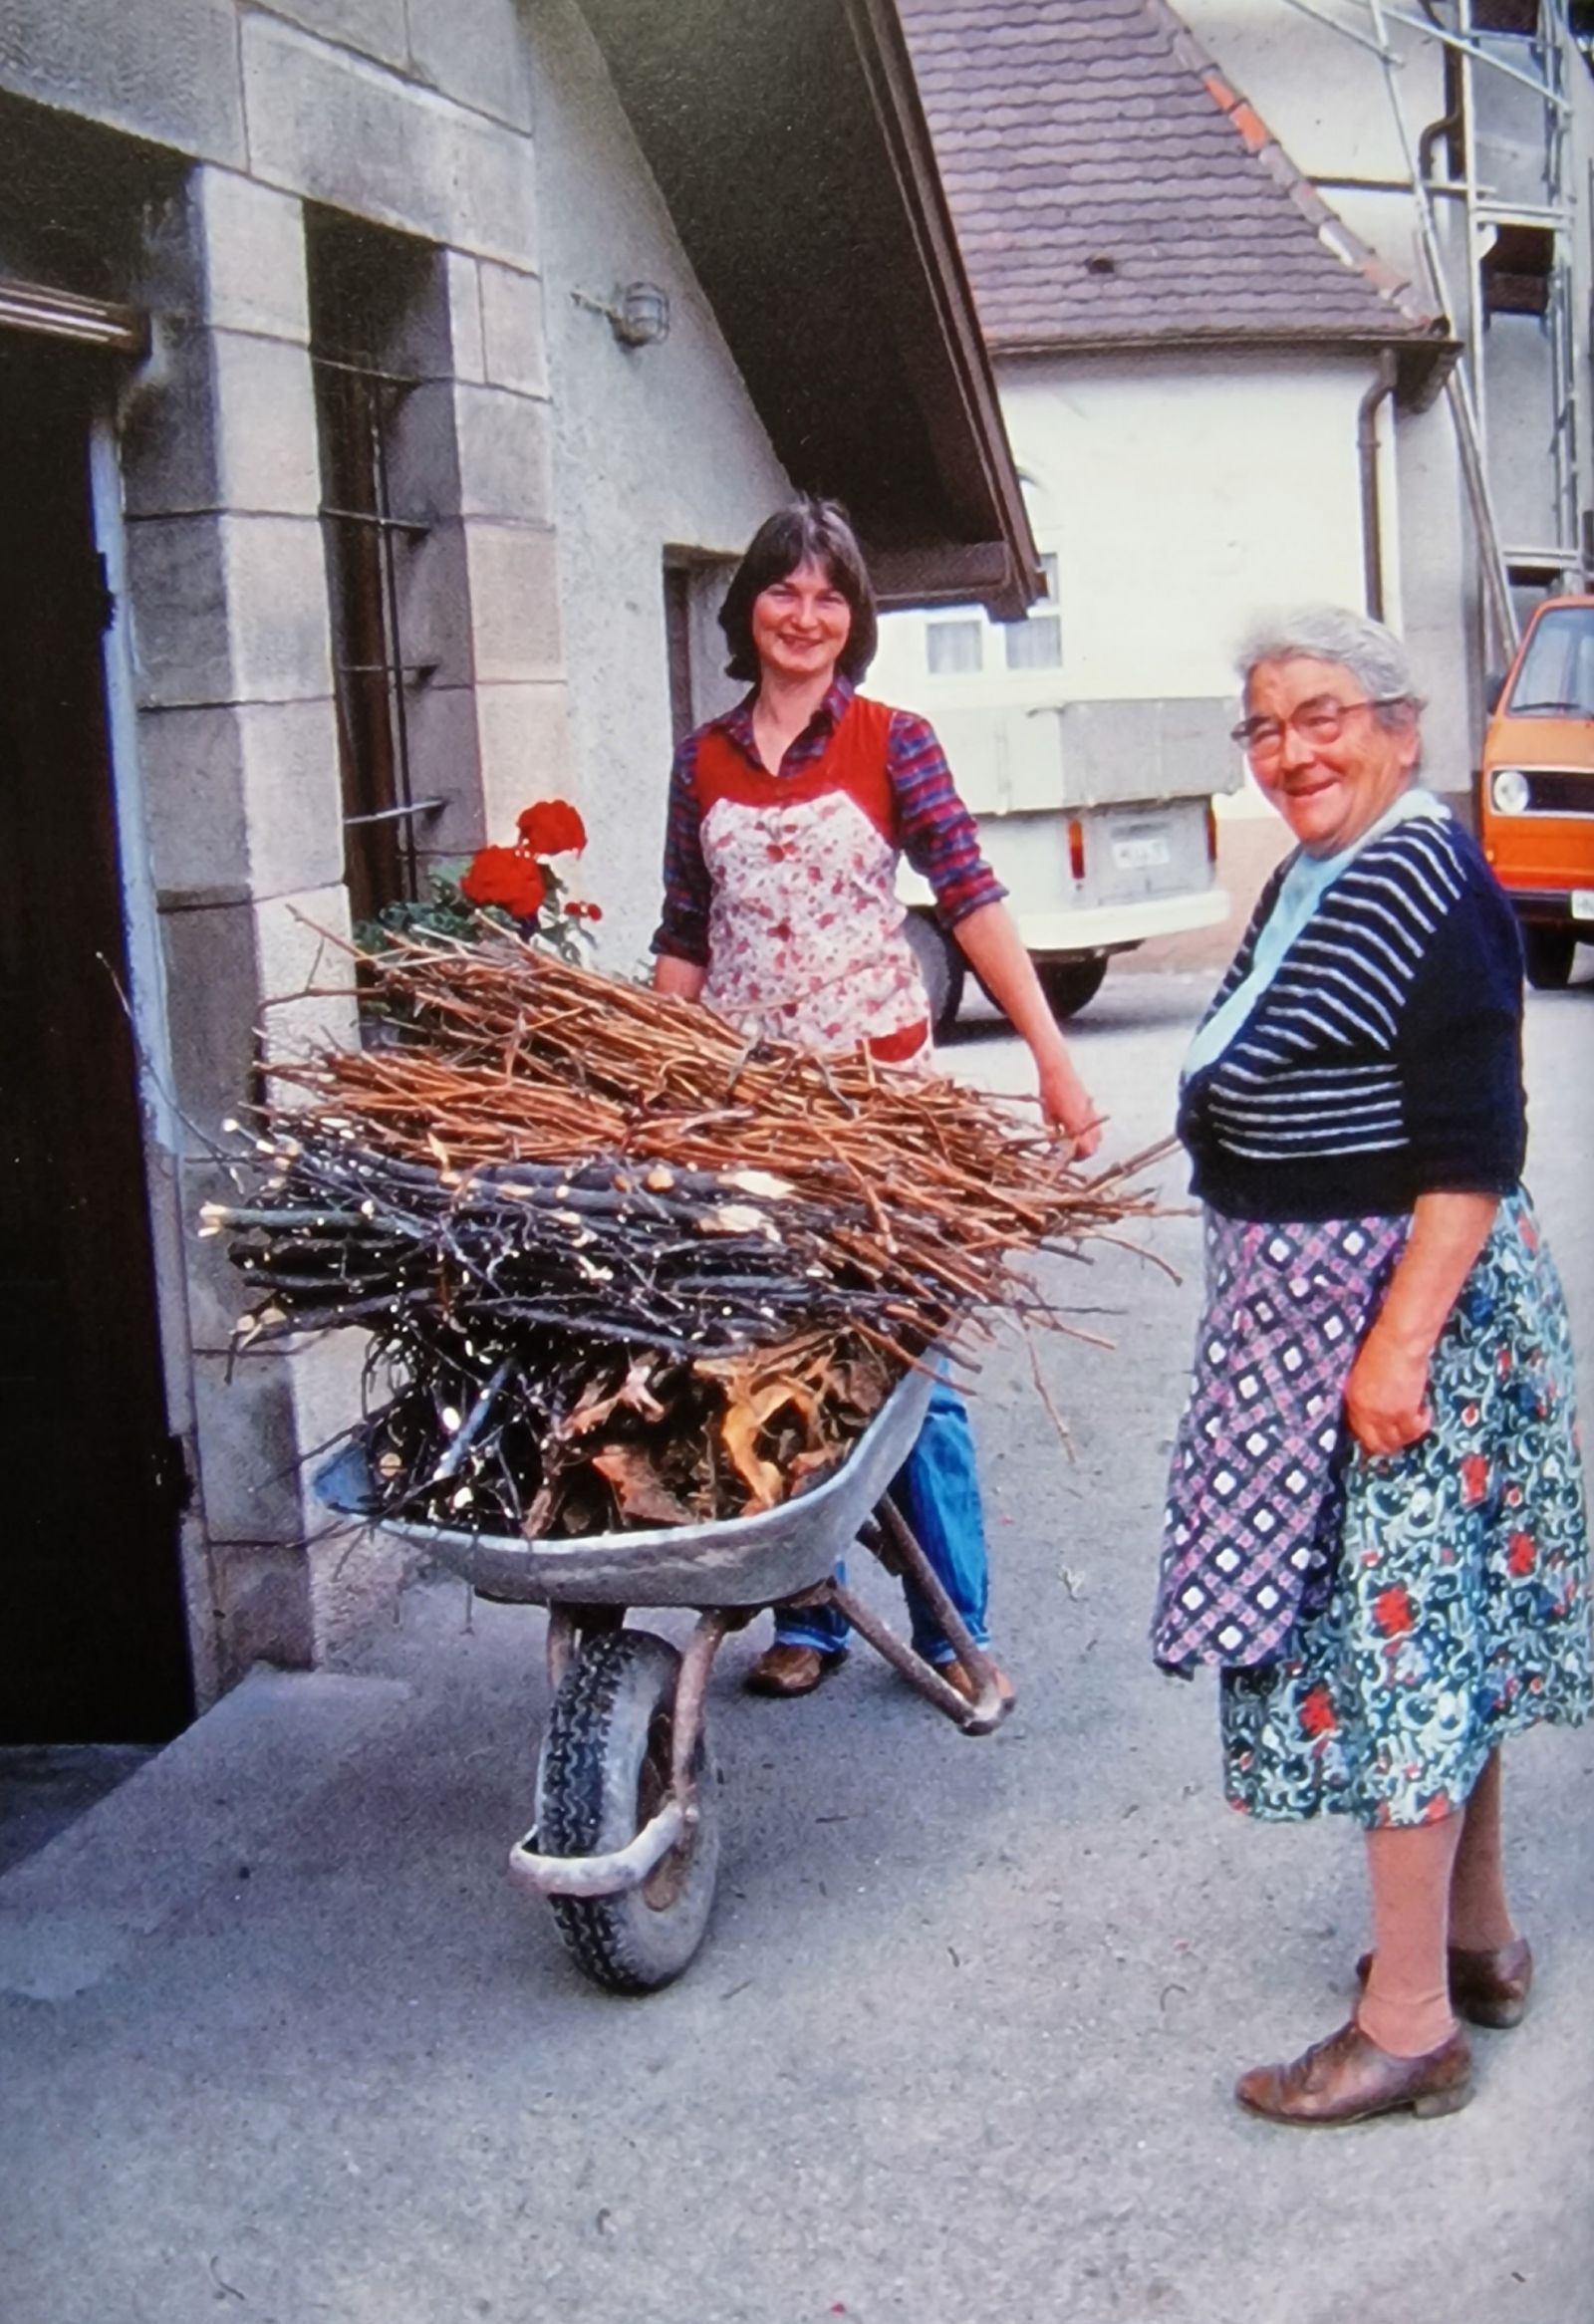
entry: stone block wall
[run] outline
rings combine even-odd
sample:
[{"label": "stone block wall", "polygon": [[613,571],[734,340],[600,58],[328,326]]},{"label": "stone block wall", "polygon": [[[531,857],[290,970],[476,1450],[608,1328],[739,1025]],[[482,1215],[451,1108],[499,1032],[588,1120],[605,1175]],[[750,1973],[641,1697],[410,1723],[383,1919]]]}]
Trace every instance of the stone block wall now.
[{"label": "stone block wall", "polygon": [[[184,1526],[185,1576],[202,1700],[257,1660],[317,1662],[395,1586],[396,1562],[379,1544],[329,1536],[304,1487],[302,1457],[357,1410],[359,1345],[283,1346],[228,1357],[238,1293],[216,1243],[193,1239],[197,1208],[225,1186],[210,1145],[258,1071],[261,1038],[357,1037],[350,1001],[305,989],[339,981],[335,946],[349,928],[308,255],[325,212],[408,239],[425,287],[395,321],[394,369],[422,377],[394,419],[395,489],[424,522],[398,560],[404,648],[427,666],[408,703],[414,793],[444,802],[420,839],[445,857],[511,834],[517,810],[539,796],[577,795],[598,838],[581,876],[620,937],[609,958],[629,968],[653,912],[668,734],[661,566],[666,548],[734,551],[785,484],[575,6],[553,0],[10,0],[0,11],[0,91],[157,150],[177,195],[131,209],[128,242],[143,256],[115,287],[153,319],[150,358],[126,381],[119,416],[137,783],[169,1054],[157,1061],[186,1128],[148,1149],[171,1417],[189,1441],[198,1498]],[[669,348],[638,355],[620,348],[593,302],[642,275],[667,288],[677,321]],[[572,719],[573,669],[587,710]]]}]

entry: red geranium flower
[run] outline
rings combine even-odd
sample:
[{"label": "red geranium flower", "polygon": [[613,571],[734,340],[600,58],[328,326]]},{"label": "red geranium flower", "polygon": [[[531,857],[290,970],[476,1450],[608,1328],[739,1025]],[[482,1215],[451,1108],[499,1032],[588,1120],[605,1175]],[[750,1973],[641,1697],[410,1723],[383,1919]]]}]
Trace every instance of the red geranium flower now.
[{"label": "red geranium flower", "polygon": [[595,903],[579,900],[574,900],[567,903],[564,908],[567,915],[575,919],[596,922],[603,918],[602,908]]},{"label": "red geranium flower", "polygon": [[556,799],[537,803],[522,812],[516,820],[522,846],[535,856],[544,857],[582,851],[587,843],[587,835],[582,818],[576,808],[567,801]]},{"label": "red geranium flower", "polygon": [[1414,1628],[1415,1614],[1409,1592],[1404,1586],[1393,1585],[1378,1593],[1373,1606],[1374,1619],[1380,1631],[1388,1637],[1408,1633]]},{"label": "red geranium flower", "polygon": [[1299,1710],[1299,1723],[1306,1734],[1313,1736],[1323,1735],[1334,1731],[1338,1724],[1327,1685],[1320,1682],[1311,1688],[1302,1699]]},{"label": "red geranium flower", "polygon": [[1482,1454],[1473,1454],[1463,1458],[1461,1464],[1461,1474],[1463,1496],[1467,1506],[1475,1505],[1483,1499],[1487,1490],[1488,1472],[1488,1461]]},{"label": "red geranium flower", "polygon": [[461,892],[477,907],[498,906],[518,920],[533,919],[541,908],[547,887],[541,867],[525,851],[489,846],[478,851],[460,882]]},{"label": "red geranium flower", "polygon": [[1535,1545],[1531,1535],[1521,1530],[1510,1534],[1508,1545],[1508,1569],[1513,1576],[1524,1577],[1532,1572],[1535,1561]]}]

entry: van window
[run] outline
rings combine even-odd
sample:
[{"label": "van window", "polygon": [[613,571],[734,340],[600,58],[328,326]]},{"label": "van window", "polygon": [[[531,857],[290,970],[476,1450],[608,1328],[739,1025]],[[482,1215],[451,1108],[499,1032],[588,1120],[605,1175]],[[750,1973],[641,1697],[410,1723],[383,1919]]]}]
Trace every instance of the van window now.
[{"label": "van window", "polygon": [[1548,610],[1541,614],[1531,636],[1507,702],[1509,715],[1594,715],[1594,607],[1568,608],[1564,611]]}]

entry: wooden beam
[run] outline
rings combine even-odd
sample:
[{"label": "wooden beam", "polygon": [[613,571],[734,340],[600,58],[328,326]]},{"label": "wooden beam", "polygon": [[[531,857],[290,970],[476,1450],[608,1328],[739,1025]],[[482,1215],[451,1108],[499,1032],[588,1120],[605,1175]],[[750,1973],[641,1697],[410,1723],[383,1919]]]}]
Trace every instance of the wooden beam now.
[{"label": "wooden beam", "polygon": [[113,353],[138,357],[147,351],[149,340],[147,317],[137,309],[82,296],[0,275],[0,329],[7,329]]}]

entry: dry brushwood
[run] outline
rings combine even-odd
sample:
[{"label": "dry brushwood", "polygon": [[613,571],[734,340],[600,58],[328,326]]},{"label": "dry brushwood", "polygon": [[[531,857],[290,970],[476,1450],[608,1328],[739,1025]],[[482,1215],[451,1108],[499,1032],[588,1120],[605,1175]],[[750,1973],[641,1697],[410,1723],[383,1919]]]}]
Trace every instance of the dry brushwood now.
[{"label": "dry brushwood", "polygon": [[247,1197],[210,1211],[257,1296],[244,1336],[358,1324],[373,1335],[372,1374],[395,1392],[372,1442],[387,1509],[496,1529],[589,1531],[617,1524],[686,1522],[771,1504],[839,1458],[907,1362],[993,1306],[1058,1321],[1014,1257],[1079,1245],[1152,1206],[1133,1182],[1151,1156],[1087,1177],[1016,1111],[952,1081],[880,1068],[867,1055],[822,1059],[779,1046],[750,1047],[710,1012],[583,969],[522,944],[447,945],[400,940],[362,969],[366,1002],[393,1030],[384,1046],[274,1062],[284,1099],[263,1119]]}]

